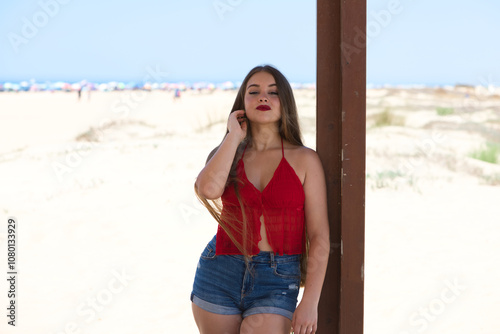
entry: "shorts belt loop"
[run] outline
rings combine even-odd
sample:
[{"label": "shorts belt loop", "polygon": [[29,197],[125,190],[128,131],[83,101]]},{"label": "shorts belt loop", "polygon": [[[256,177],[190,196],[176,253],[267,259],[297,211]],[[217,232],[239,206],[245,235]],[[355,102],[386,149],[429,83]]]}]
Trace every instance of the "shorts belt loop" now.
[{"label": "shorts belt loop", "polygon": [[271,266],[272,268],[276,268],[276,265],[275,256],[274,252],[271,252],[270,254],[271,262]]}]

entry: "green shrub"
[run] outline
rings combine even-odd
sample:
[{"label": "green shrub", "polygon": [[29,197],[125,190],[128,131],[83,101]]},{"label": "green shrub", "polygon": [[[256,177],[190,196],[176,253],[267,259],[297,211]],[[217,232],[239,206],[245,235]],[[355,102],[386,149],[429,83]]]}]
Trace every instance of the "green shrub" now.
[{"label": "green shrub", "polygon": [[417,183],[418,180],[412,175],[407,175],[398,170],[384,170],[373,174],[367,173],[366,176],[367,184],[369,184],[373,190],[378,189],[387,188],[397,190],[401,188],[409,187],[415,191],[420,192],[419,187]]},{"label": "green shrub", "polygon": [[452,114],[454,113],[454,109],[452,108],[438,107],[437,106],[436,111],[439,116],[443,116]]},{"label": "green shrub", "polygon": [[470,155],[472,158],[491,163],[495,164],[498,163],[499,159],[500,151],[500,144],[497,143],[487,142],[485,146],[477,150],[472,152]]},{"label": "green shrub", "polygon": [[392,113],[391,112],[389,108],[385,108],[384,111],[375,115],[375,127],[379,127],[393,125],[397,125],[401,126],[404,125],[404,118],[400,116],[397,116]]}]

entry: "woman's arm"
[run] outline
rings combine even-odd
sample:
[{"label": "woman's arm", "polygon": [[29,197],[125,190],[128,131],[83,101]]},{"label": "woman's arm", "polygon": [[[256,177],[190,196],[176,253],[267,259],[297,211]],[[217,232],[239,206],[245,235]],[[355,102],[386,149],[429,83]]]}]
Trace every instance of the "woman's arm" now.
[{"label": "woman's arm", "polygon": [[219,147],[217,151],[207,163],[198,176],[195,185],[199,195],[207,199],[216,199],[220,197],[224,191],[225,186],[231,167],[237,148],[246,135],[247,125],[245,121],[239,124],[238,119],[244,115],[244,110],[237,110],[230,114],[228,122],[228,128],[229,132]]},{"label": "woman's arm", "polygon": [[315,151],[306,149],[304,162],[306,162],[306,174],[304,182],[305,202],[305,217],[307,232],[310,244],[308,260],[306,281],[302,299],[294,314],[292,323],[295,333],[301,333],[312,328],[314,333],[317,328],[317,310],[327,266],[330,248],[328,215],[326,185],[324,171],[319,157]]}]

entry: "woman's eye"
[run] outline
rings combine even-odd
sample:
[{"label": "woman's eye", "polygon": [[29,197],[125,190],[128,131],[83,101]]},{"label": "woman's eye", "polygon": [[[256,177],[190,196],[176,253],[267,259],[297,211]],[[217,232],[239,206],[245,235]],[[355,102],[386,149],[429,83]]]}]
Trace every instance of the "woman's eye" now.
[{"label": "woman's eye", "polygon": [[250,95],[258,94],[258,92],[249,92]]},{"label": "woman's eye", "polygon": [[270,92],[270,94],[277,95],[278,95],[278,92]]}]

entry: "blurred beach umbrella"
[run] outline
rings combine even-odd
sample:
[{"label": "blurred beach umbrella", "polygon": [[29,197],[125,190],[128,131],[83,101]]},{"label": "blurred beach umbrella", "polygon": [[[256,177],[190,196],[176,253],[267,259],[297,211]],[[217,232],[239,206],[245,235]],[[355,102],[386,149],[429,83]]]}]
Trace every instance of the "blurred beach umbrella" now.
[{"label": "blurred beach umbrella", "polygon": [[197,90],[202,89],[206,89],[208,87],[208,83],[206,82],[196,82],[194,83],[193,84],[193,89]]},{"label": "blurred beach umbrella", "polygon": [[63,83],[62,87],[60,88],[63,90],[67,92],[71,91],[72,87],[71,88],[71,84],[67,83]]},{"label": "blurred beach umbrella", "polygon": [[127,82],[129,83],[125,84],[125,89],[130,90],[135,89],[136,87],[136,83],[134,82]]},{"label": "blurred beach umbrella", "polygon": [[20,85],[15,83],[6,82],[5,84],[4,82],[4,90],[7,91],[14,91],[16,92],[20,90]]},{"label": "blurred beach umbrella", "polygon": [[233,82],[230,81],[226,81],[221,84],[221,88],[224,90],[230,90],[235,89],[235,86]]},{"label": "blurred beach umbrella", "polygon": [[80,90],[81,88],[81,87],[80,83],[73,83],[71,86],[71,90],[76,91]]},{"label": "blurred beach umbrella", "polygon": [[98,85],[98,90],[101,91],[108,91],[109,89],[108,84],[104,83],[102,83]]},{"label": "blurred beach umbrella", "polygon": [[117,85],[117,88],[120,90],[124,90],[126,86],[125,85],[123,82],[119,82]]},{"label": "blurred beach umbrella", "polygon": [[35,83],[36,84],[32,84],[29,89],[30,92],[37,92],[41,90],[39,85]]},{"label": "blurred beach umbrella", "polygon": [[112,91],[116,90],[118,86],[118,82],[112,81],[110,82],[108,82],[108,90]]},{"label": "blurred beach umbrella", "polygon": [[30,86],[30,84],[26,81],[22,81],[20,84],[20,90],[23,91],[28,91]]},{"label": "blurred beach umbrella", "polygon": [[21,86],[19,84],[7,82],[5,83],[4,84],[4,90],[7,91],[14,91],[16,92],[20,90],[21,88]]},{"label": "blurred beach umbrella", "polygon": [[50,86],[51,89],[56,90],[62,90],[64,86],[65,83],[61,81],[57,81],[59,82],[52,83]]},{"label": "blurred beach umbrella", "polygon": [[88,84],[87,80],[84,79],[77,83],[80,86],[75,90],[86,90],[87,82]]}]

